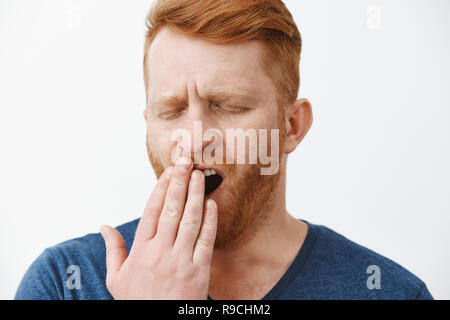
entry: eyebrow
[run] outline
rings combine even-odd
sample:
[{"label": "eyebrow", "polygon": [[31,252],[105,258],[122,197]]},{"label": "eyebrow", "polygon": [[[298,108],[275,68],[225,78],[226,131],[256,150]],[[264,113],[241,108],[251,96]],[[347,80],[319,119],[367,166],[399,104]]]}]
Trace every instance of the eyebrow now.
[{"label": "eyebrow", "polygon": [[[213,101],[217,103],[222,103],[230,99],[235,97],[242,98],[253,101],[255,97],[246,90],[226,89],[216,89],[207,94],[207,101]],[[153,109],[159,105],[180,106],[184,106],[188,105],[188,101],[184,98],[174,95],[164,95],[157,98],[152,102],[150,102],[150,108]]]}]

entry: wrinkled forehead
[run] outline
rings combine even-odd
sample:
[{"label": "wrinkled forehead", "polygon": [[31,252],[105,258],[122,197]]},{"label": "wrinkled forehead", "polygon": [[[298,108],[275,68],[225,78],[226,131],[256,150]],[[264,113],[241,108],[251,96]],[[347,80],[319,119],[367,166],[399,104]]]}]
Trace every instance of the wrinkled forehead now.
[{"label": "wrinkled forehead", "polygon": [[147,93],[150,100],[162,94],[186,91],[187,87],[194,86],[200,95],[207,95],[208,91],[220,88],[228,88],[258,96],[273,93],[274,87],[272,82],[263,70],[262,63],[264,48],[262,42],[256,40],[232,44],[215,44],[199,39],[189,37],[173,31],[166,27],[157,34],[149,49],[147,61],[148,86]]}]

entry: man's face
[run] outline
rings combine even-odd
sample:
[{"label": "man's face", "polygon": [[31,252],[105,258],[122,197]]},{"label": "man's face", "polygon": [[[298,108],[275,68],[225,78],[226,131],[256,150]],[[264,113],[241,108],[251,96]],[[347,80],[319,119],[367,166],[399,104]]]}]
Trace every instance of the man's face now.
[{"label": "man's face", "polygon": [[[267,217],[264,213],[269,205],[271,197],[279,179],[279,174],[269,175],[261,175],[259,164],[249,164],[248,151],[249,144],[247,138],[245,164],[227,164],[225,158],[227,153],[233,152],[237,156],[237,143],[232,147],[226,140],[226,129],[256,130],[267,129],[267,147],[270,154],[271,144],[279,141],[270,141],[271,129],[279,128],[276,88],[273,83],[264,72],[261,64],[263,51],[262,43],[256,41],[227,45],[218,45],[195,39],[176,33],[165,27],[157,35],[149,49],[147,70],[149,77],[147,92],[148,105],[145,113],[148,127],[147,144],[150,159],[158,178],[166,167],[173,166],[174,154],[182,154],[194,160],[194,154],[201,154],[212,141],[194,142],[194,123],[199,124],[203,133],[209,129],[219,130],[223,135],[223,160],[219,163],[213,163],[203,158],[200,163],[194,162],[194,169],[214,168],[221,179],[206,178],[206,189],[215,190],[207,194],[205,198],[213,198],[217,203],[219,211],[218,226],[215,247],[230,246],[243,240],[257,230]],[[173,141],[171,133],[180,129],[189,132],[192,138],[190,143]],[[220,184],[216,186],[218,179]]]}]

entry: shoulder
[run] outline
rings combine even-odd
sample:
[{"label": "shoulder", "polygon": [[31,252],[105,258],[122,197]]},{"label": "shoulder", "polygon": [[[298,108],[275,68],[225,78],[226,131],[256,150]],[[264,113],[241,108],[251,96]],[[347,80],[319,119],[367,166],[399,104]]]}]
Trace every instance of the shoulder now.
[{"label": "shoulder", "polygon": [[[105,250],[104,241],[100,233],[89,233],[87,235],[62,242],[52,247],[45,249],[58,257],[75,258],[77,257],[81,258],[96,257],[100,253],[104,254]],[[127,249],[129,252],[133,242],[135,232],[139,219],[137,219],[118,226],[116,228],[122,235],[125,241]]]},{"label": "shoulder", "polygon": [[[66,264],[78,262],[82,264],[91,263],[98,261],[100,257],[104,260],[105,254],[105,250],[104,241],[100,233],[89,233],[87,235],[62,242],[46,249],[44,252],[53,257],[54,261],[58,264]],[[138,219],[118,226],[116,228],[122,235],[125,241],[128,252],[132,245],[136,228],[139,220]]]},{"label": "shoulder", "polygon": [[[91,233],[84,236],[68,240],[47,248],[35,260],[28,269],[23,277],[15,296],[16,299],[86,299],[93,298],[100,299],[109,295],[104,284],[104,280],[106,276],[105,253],[105,248],[103,239],[100,233]],[[126,243],[127,249],[129,251],[133,242],[138,220],[134,220],[125,224],[121,225],[116,228],[122,235]]]},{"label": "shoulder", "polygon": [[310,224],[316,231],[316,237],[314,247],[309,260],[322,274],[327,276],[333,280],[334,286],[340,287],[342,291],[350,298],[377,299],[421,299],[432,298],[427,289],[423,281],[408,270],[392,260],[352,241],[340,234],[324,226]]}]

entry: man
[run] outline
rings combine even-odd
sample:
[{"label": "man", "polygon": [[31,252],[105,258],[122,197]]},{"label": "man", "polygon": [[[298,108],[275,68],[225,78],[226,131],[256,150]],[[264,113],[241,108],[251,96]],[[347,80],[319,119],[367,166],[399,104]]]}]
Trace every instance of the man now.
[{"label": "man", "polygon": [[285,208],[286,168],[287,156],[296,149],[312,124],[311,104],[305,99],[298,99],[301,36],[290,13],[280,0],[162,0],[156,2],[148,17],[144,64],[147,104],[144,114],[147,124],[147,146],[150,159],[158,179],[141,218],[113,229],[107,226],[101,227],[101,233],[67,241],[44,251],[26,273],[16,295],[17,299],[327,299],[432,299],[424,283],[412,274],[394,262],[352,242],[328,228],[293,218]]}]

